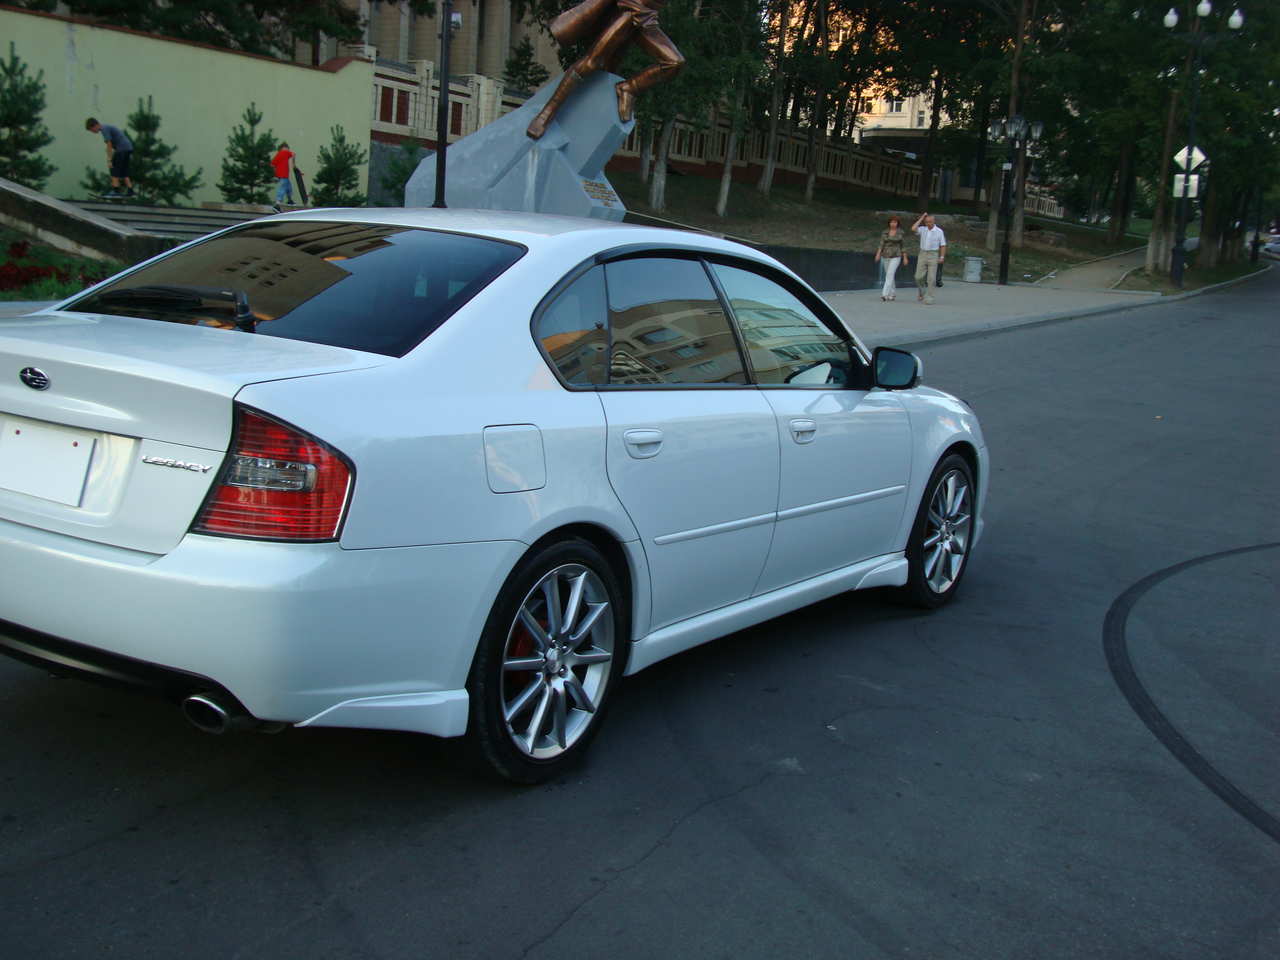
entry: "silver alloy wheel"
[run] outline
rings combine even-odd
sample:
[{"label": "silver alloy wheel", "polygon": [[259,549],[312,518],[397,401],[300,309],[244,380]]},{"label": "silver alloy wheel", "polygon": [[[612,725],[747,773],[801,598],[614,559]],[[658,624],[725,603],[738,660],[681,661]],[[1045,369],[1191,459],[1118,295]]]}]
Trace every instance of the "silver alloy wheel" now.
[{"label": "silver alloy wheel", "polygon": [[970,542],[972,518],[970,484],[965,474],[960,469],[951,469],[938,481],[928,508],[922,548],[924,580],[935,594],[944,594],[956,583],[966,561]]},{"label": "silver alloy wheel", "polygon": [[540,760],[552,759],[564,753],[588,730],[607,689],[614,650],[614,618],[609,608],[609,595],[600,577],[583,564],[572,563],[553,568],[534,585],[522,602],[508,631],[503,653],[501,692],[502,713],[512,742],[525,756]]}]

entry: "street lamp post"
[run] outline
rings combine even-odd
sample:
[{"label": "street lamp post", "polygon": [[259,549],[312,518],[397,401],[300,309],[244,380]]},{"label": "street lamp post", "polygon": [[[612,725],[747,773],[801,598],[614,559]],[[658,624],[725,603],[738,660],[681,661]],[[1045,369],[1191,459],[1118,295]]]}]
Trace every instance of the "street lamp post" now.
[{"label": "street lamp post", "polygon": [[441,14],[439,94],[438,98],[435,194],[432,208],[446,208],[445,193],[446,163],[449,114],[449,55],[453,21],[452,0],[443,0]]},{"label": "street lamp post", "polygon": [[[1195,17],[1190,27],[1186,38],[1193,46],[1193,61],[1190,80],[1191,90],[1188,117],[1188,143],[1186,149],[1187,163],[1177,212],[1175,243],[1171,254],[1170,277],[1174,285],[1180,289],[1183,285],[1186,255],[1186,236],[1193,157],[1196,147],[1196,124],[1199,94],[1199,79],[1203,46],[1207,38],[1202,22],[1212,13],[1212,4],[1207,0],[1201,0],[1195,8]],[[1228,27],[1234,31],[1242,27],[1244,19],[1240,9],[1235,9],[1228,19]],[[1164,26],[1172,31],[1180,20],[1176,9],[1171,7],[1163,19]]]},{"label": "street lamp post", "polygon": [[1043,124],[1040,120],[1030,124],[1020,114],[1010,118],[993,121],[988,132],[991,140],[997,140],[1004,136],[1008,143],[1007,159],[1003,166],[1003,173],[999,214],[999,224],[1002,230],[1001,254],[998,281],[999,285],[1007,285],[1010,259],[1010,232],[1012,212],[1010,208],[1011,189],[1014,178],[1014,167],[1021,149],[1028,141],[1028,136],[1033,141],[1038,140],[1043,132]]}]

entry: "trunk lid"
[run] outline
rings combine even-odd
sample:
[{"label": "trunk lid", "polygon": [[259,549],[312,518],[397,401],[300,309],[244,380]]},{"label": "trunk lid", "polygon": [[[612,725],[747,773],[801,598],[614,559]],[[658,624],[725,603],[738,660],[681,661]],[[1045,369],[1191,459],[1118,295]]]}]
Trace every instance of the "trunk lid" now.
[{"label": "trunk lid", "polygon": [[160,554],[181,541],[217,474],[231,438],[234,397],[246,384],[319,375],[380,365],[390,358],[328,345],[127,317],[58,312],[0,320],[0,518],[110,545]]}]

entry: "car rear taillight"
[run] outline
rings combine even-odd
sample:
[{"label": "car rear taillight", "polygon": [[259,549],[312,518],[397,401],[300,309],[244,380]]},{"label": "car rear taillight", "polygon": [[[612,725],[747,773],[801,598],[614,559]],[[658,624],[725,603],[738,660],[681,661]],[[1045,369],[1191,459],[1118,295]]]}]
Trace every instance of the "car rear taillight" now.
[{"label": "car rear taillight", "polygon": [[295,541],[320,541],[336,539],[344,516],[352,478],[352,468],[340,453],[312,436],[258,412],[237,405],[232,444],[216,484],[192,528],[193,532],[226,536]]}]

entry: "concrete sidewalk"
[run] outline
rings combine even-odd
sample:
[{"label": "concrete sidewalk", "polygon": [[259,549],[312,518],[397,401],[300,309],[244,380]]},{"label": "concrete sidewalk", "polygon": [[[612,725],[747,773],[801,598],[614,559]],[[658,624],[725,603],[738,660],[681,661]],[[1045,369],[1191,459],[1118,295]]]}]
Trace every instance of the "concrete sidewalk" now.
[{"label": "concrete sidewalk", "polygon": [[1146,245],[1132,250],[1080,264],[1057,272],[1036,282],[1037,286],[1061,289],[1084,290],[1111,290],[1130,272],[1145,265]]},{"label": "concrete sidewalk", "polygon": [[1162,299],[1159,294],[1143,292],[1055,288],[1028,284],[1000,285],[947,280],[943,287],[934,291],[935,303],[928,305],[917,302],[914,289],[899,290],[897,301],[881,302],[878,290],[829,292],[822,295],[868,346],[910,344],[1060,318],[1121,310]]}]

